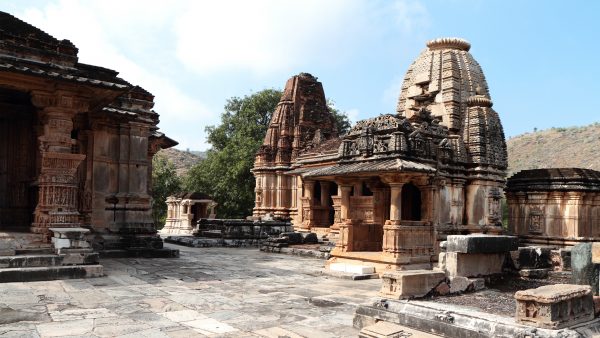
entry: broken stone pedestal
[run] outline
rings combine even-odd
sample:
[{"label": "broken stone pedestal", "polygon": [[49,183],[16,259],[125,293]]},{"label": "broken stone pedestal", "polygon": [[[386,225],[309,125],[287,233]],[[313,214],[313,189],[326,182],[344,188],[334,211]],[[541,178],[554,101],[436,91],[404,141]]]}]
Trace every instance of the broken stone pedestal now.
[{"label": "broken stone pedestal", "polygon": [[94,252],[89,243],[85,240],[85,236],[89,231],[89,229],[77,227],[75,228],[49,228],[53,233],[52,242],[55,248],[56,253],[63,258],[62,265],[73,265],[96,264],[99,262],[99,257],[98,253]]},{"label": "broken stone pedestal", "polygon": [[530,325],[542,328],[553,329],[558,329],[567,327],[594,319],[594,308],[592,294],[590,286],[562,284],[544,286],[534,289],[518,291],[514,294],[517,301],[516,321],[522,324]]},{"label": "broken stone pedestal", "polygon": [[417,297],[422,297],[426,295],[434,288],[440,284],[445,278],[444,272],[439,270],[407,270],[405,271],[397,271],[384,273],[382,277],[383,282],[380,292],[380,296],[395,299],[405,299]]},{"label": "broken stone pedestal", "polygon": [[510,236],[474,234],[470,235],[449,235],[445,244],[446,252],[440,253],[439,260],[439,267],[444,270],[449,277],[461,276],[466,277],[472,277],[485,276],[502,273],[502,269],[507,252],[518,249],[518,241],[516,237]]}]

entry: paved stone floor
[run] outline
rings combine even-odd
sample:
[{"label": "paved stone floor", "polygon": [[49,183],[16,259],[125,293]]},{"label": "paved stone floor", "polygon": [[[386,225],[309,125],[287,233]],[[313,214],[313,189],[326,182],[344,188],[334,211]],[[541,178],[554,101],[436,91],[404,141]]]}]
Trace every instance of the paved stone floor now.
[{"label": "paved stone floor", "polygon": [[262,253],[255,249],[213,248],[192,248],[172,246],[181,249],[181,258],[174,259],[102,259],[106,276],[101,278],[42,282],[0,284],[0,336],[7,337],[205,337],[356,337],[358,331],[352,327],[353,314],[356,306],[375,296],[380,286],[380,280],[353,281],[320,275],[325,261],[288,255]]}]

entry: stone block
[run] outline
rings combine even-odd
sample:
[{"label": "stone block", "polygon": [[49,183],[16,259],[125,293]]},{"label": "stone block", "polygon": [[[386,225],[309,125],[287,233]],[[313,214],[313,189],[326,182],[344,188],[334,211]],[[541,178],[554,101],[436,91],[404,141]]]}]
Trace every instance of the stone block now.
[{"label": "stone block", "polygon": [[454,294],[455,293],[462,293],[469,290],[470,286],[472,285],[472,281],[469,279],[465,277],[461,276],[456,276],[451,278],[450,279],[450,293]]},{"label": "stone block", "polygon": [[600,242],[593,242],[591,247],[592,253],[592,263],[596,264],[600,264]]},{"label": "stone block", "polygon": [[316,233],[312,233],[308,232],[310,233],[302,233],[303,241],[304,244],[317,244],[318,242],[318,238]]},{"label": "stone block", "polygon": [[501,273],[505,258],[505,253],[485,254],[469,254],[453,252],[448,252],[440,254],[440,256],[445,256],[439,260],[444,264],[439,266],[447,273],[449,277],[461,276],[466,277],[475,277],[492,275]]},{"label": "stone block", "polygon": [[410,337],[433,338],[438,336],[433,335],[407,327],[392,323],[383,321],[381,321],[369,326],[365,326],[359,333],[359,338],[391,338]]},{"label": "stone block", "polygon": [[596,315],[597,317],[600,313],[600,296],[593,296],[594,310],[595,317]]},{"label": "stone block", "polygon": [[477,291],[485,289],[485,279],[483,278],[472,278],[471,280],[470,278],[471,284],[473,287],[473,291]]},{"label": "stone block", "polygon": [[544,279],[548,278],[549,270],[547,269],[522,269],[518,272],[521,277],[533,279]]},{"label": "stone block", "polygon": [[473,234],[469,235],[447,235],[446,252],[453,252],[473,254],[481,254],[504,253],[518,249],[518,238],[514,236],[492,235],[478,234]]},{"label": "stone block", "polygon": [[280,234],[280,238],[286,238],[288,239],[288,243],[292,245],[297,244],[302,244],[303,242],[303,237],[301,233],[295,232],[285,232]]},{"label": "stone block", "polygon": [[356,274],[371,274],[375,272],[375,268],[372,266],[357,265],[342,263],[331,263],[329,266],[329,270],[334,271],[349,273]]},{"label": "stone block", "polygon": [[514,294],[517,302],[516,321],[523,324],[549,329],[559,329],[595,319],[594,318],[594,308],[591,287],[587,286],[566,284],[558,284],[554,285],[548,285],[533,289],[518,291]]},{"label": "stone block", "polygon": [[86,237],[84,236],[91,230],[84,228],[78,227],[74,227],[72,228],[49,228],[49,230],[53,232],[53,237],[58,238],[64,238],[82,240]]},{"label": "stone block", "polygon": [[547,247],[535,247],[531,246],[529,247],[518,247],[518,258],[519,268],[524,269],[544,269],[552,267],[551,256],[551,248]]},{"label": "stone block", "polygon": [[382,277],[383,283],[379,294],[384,297],[396,299],[403,299],[417,297],[422,297],[426,295],[439,285],[445,278],[444,272],[436,270],[408,270],[404,271],[399,271],[384,273]]},{"label": "stone block", "polygon": [[64,250],[60,256],[63,257],[62,265],[78,265],[95,264],[99,263],[99,253],[94,252],[89,248],[87,252],[80,250],[75,251],[71,252]]},{"label": "stone block", "polygon": [[571,248],[567,249],[551,250],[551,260],[554,271],[571,271]]},{"label": "stone block", "polygon": [[440,295],[446,295],[450,293],[451,291],[451,289],[446,282],[442,282],[435,288],[435,292]]},{"label": "stone block", "polygon": [[599,282],[600,264],[596,264],[592,263],[592,243],[581,243],[574,246],[571,251],[572,284],[587,285],[592,286],[592,291],[594,295],[598,295],[599,289]]},{"label": "stone block", "polygon": [[75,239],[63,238],[59,238],[53,237],[52,240],[53,246],[54,244],[55,249],[70,248],[89,248],[90,246],[89,242],[88,242],[84,240]]}]

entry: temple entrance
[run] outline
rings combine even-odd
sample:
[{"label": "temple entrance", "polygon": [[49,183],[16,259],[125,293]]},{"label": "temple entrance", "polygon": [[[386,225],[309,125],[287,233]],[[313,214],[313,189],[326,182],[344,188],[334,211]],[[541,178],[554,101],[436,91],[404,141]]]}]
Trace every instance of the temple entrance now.
[{"label": "temple entrance", "polygon": [[421,193],[419,189],[412,183],[408,183],[402,187],[401,198],[401,219],[408,221],[421,221]]},{"label": "temple entrance", "polygon": [[0,89],[0,230],[21,231],[28,231],[33,219],[33,213],[37,199],[32,183],[35,178],[37,152],[34,126],[35,116],[35,108],[31,105],[29,94],[6,89]]}]

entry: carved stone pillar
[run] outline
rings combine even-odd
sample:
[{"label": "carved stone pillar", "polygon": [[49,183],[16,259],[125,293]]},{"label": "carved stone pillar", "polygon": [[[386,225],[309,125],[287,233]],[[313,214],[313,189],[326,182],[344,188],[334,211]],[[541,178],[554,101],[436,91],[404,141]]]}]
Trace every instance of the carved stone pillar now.
[{"label": "carved stone pillar", "polygon": [[389,183],[390,189],[390,220],[395,221],[401,221],[401,209],[402,204],[401,199],[401,194],[404,183],[397,183]]},{"label": "carved stone pillar", "polygon": [[301,229],[305,231],[309,231],[314,222],[313,223],[314,215],[313,209],[314,203],[313,199],[314,197],[314,193],[315,181],[311,181],[307,180],[308,181],[304,181],[304,189],[301,206],[302,210],[302,220]]},{"label": "carved stone pillar", "polygon": [[38,202],[34,212],[34,221],[31,227],[31,232],[49,235],[49,227],[74,227],[81,226],[79,218],[78,205],[78,187],[77,168],[87,155],[70,153],[75,140],[71,138],[74,117],[78,112],[87,111],[87,102],[66,93],[51,93],[33,92],[31,96],[32,102],[39,110],[39,119],[44,126],[38,138],[39,150]]},{"label": "carved stone pillar", "polygon": [[363,189],[362,182],[360,181],[358,182],[357,182],[353,185],[354,191],[353,196],[362,196],[363,194],[362,187]]},{"label": "carved stone pillar", "polygon": [[352,185],[339,182],[338,185],[338,192],[339,206],[336,206],[337,209],[335,218],[334,223],[331,227],[331,229],[336,231],[339,230],[341,235],[342,230],[341,228],[343,223],[349,217],[350,199],[350,194],[353,187]]},{"label": "carved stone pillar", "polygon": [[307,180],[304,183],[304,197],[308,198],[312,201],[314,194],[315,181],[311,181]]},{"label": "carved stone pillar", "polygon": [[336,248],[334,249],[338,252],[350,252],[354,250],[354,242],[353,229],[354,225],[352,220],[346,219],[339,224],[339,235],[340,235],[339,239],[336,243]]}]

